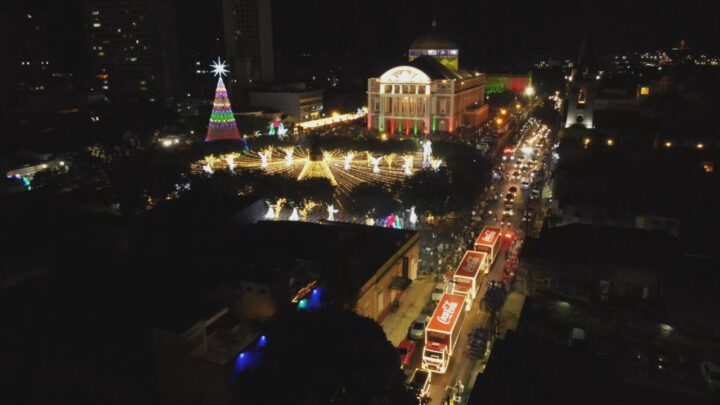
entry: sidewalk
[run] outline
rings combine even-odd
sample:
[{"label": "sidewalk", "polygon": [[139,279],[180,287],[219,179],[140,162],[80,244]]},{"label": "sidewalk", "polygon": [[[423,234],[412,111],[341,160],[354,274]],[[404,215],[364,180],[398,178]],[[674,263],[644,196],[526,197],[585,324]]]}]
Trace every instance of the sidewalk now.
[{"label": "sidewalk", "polygon": [[435,284],[434,275],[428,275],[421,278],[419,277],[412,283],[404,295],[400,299],[400,307],[397,312],[391,312],[384,320],[381,325],[388,339],[396,348],[402,340],[406,339],[409,327],[414,320],[419,316],[429,299]]}]

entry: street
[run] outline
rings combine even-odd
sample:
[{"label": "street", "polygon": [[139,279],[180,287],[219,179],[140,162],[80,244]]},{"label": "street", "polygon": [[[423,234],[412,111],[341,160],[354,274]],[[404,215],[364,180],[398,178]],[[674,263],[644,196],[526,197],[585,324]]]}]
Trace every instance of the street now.
[{"label": "street", "polygon": [[[464,389],[463,402],[471,390],[471,377],[481,370],[483,365],[479,359],[467,353],[468,335],[476,326],[487,328],[490,315],[484,308],[483,299],[491,281],[504,282],[510,285],[512,279],[511,266],[516,265],[516,257],[510,254],[511,249],[518,253],[514,245],[521,245],[526,230],[536,223],[535,216],[539,214],[539,203],[531,200],[533,189],[539,188],[534,195],[539,199],[542,194],[542,177],[544,156],[549,149],[547,138],[550,130],[545,126],[533,122],[514,144],[514,156],[498,163],[502,166],[502,175],[494,181],[490,192],[485,196],[482,221],[468,224],[472,231],[471,235],[476,236],[484,225],[501,227],[503,232],[500,250],[488,273],[482,278],[478,294],[464,320],[457,344],[446,373],[442,374],[433,373],[428,396],[431,404],[442,404],[448,396],[448,388],[460,381]],[[424,341],[417,341],[418,347],[406,370],[408,374],[421,366],[422,348]],[[468,241],[463,239],[457,246],[450,246],[450,250],[458,249],[462,252],[467,249],[472,249],[473,240]],[[453,267],[459,263],[447,263]],[[509,193],[513,186],[516,192]]]}]

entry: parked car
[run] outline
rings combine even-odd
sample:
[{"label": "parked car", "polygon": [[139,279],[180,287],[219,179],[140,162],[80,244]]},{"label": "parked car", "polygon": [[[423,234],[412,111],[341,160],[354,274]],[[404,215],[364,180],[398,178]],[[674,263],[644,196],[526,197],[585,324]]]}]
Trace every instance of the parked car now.
[{"label": "parked car", "polygon": [[512,216],[513,214],[513,205],[511,204],[506,204],[504,207],[503,211],[503,215],[506,216]]},{"label": "parked car", "polygon": [[426,315],[420,315],[412,324],[409,331],[408,336],[412,339],[420,339],[424,338],[425,330],[426,326],[429,321],[430,317]]},{"label": "parked car", "polygon": [[418,399],[428,396],[431,379],[431,373],[425,370],[420,369],[416,369],[413,373],[408,383],[408,385],[411,389],[415,390],[417,395]]},{"label": "parked car", "polygon": [[523,189],[527,189],[531,186],[530,185],[529,181],[525,180],[524,179],[521,183],[521,188]]},{"label": "parked car", "polygon": [[701,372],[704,380],[707,384],[709,390],[714,391],[720,389],[720,366],[712,362],[704,361],[700,365]]},{"label": "parked car", "polygon": [[401,365],[401,369],[407,366],[416,350],[416,344],[414,340],[404,339],[399,345],[397,349],[400,359]]},{"label": "parked car", "polygon": [[448,287],[449,286],[445,283],[438,283],[433,290],[432,294],[431,295],[431,300],[435,302],[439,302],[443,295],[443,294],[447,293]]},{"label": "parked car", "polygon": [[510,187],[508,191],[509,193],[513,193],[513,194],[517,193],[518,190],[517,187],[513,186],[511,187]]}]

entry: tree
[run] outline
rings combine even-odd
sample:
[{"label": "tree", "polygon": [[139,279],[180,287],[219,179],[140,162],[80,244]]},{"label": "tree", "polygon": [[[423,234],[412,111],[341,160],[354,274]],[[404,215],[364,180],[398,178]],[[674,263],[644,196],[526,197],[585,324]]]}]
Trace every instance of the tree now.
[{"label": "tree", "polygon": [[387,339],[379,325],[373,321],[346,310],[325,308],[312,311],[290,310],[277,315],[266,334],[267,344],[261,353],[258,367],[239,373],[236,387],[240,403],[265,404],[289,403],[298,404],[400,404],[416,404],[417,400],[404,385],[405,377],[400,368],[397,352]]},{"label": "tree", "polygon": [[233,113],[222,77],[219,77],[217,86],[207,134],[205,140],[207,142],[219,140],[233,139],[240,140],[241,136],[237,128]]},{"label": "tree", "polygon": [[398,210],[399,206],[398,202],[394,197],[391,191],[381,184],[369,183],[364,183],[357,186],[349,193],[348,197],[347,210],[353,215],[362,217],[362,216],[375,214],[383,216],[387,215]]}]

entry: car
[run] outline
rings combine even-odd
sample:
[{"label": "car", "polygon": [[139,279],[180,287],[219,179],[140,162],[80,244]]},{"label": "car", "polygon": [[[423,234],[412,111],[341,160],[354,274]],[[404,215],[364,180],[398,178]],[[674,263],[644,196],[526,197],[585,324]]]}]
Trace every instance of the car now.
[{"label": "car", "polygon": [[705,382],[707,383],[709,390],[714,391],[720,389],[720,366],[712,362],[706,361],[700,362],[701,373]]},{"label": "car", "polygon": [[447,291],[448,290],[447,285],[446,283],[437,283],[431,294],[431,300],[435,302],[438,302]]},{"label": "car", "polygon": [[411,325],[409,330],[408,335],[411,339],[423,339],[425,334],[425,330],[430,318],[428,315],[420,315]]},{"label": "car", "polygon": [[512,174],[512,178],[515,180],[519,180],[521,175],[520,173],[516,171]]},{"label": "car", "polygon": [[525,222],[530,222],[532,219],[532,215],[531,213],[527,213],[523,216],[522,221]]},{"label": "car", "polygon": [[405,368],[408,364],[416,350],[416,344],[414,340],[404,339],[399,345],[397,349],[400,359],[401,364],[401,368]]},{"label": "car", "polygon": [[508,190],[509,193],[513,193],[513,194],[517,193],[518,190],[517,187],[513,186],[511,186]]},{"label": "car", "polygon": [[507,193],[505,197],[506,202],[513,202],[515,197],[515,194],[511,193]]},{"label": "car", "polygon": [[503,215],[506,216],[512,216],[513,214],[513,205],[511,204],[507,204],[504,206]]},{"label": "car", "polygon": [[523,189],[527,189],[531,186],[530,185],[529,181],[525,180],[524,179],[521,183],[521,188]]},{"label": "car", "polygon": [[415,391],[417,395],[418,399],[428,396],[430,386],[431,378],[431,372],[417,368],[413,373],[408,383],[409,388]]}]

